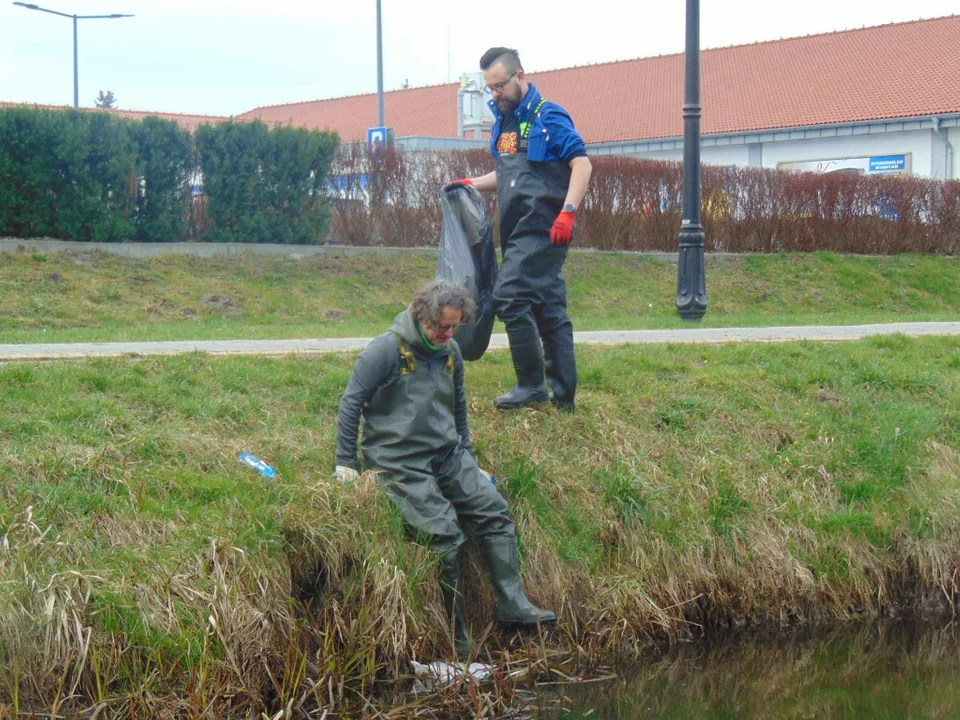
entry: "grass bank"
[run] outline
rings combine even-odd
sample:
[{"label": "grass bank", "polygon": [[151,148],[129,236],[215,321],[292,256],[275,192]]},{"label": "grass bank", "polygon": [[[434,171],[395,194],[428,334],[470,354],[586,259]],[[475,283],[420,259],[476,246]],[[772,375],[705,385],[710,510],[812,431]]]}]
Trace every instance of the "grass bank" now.
[{"label": "grass bank", "polygon": [[[291,716],[356,716],[361,699],[407,672],[407,660],[442,657],[449,644],[440,622],[441,605],[428,552],[406,541],[401,523],[370,480],[346,488],[330,482],[337,405],[353,356],[269,359],[192,356],[0,365],[0,695],[14,713],[37,707],[68,716],[97,707],[111,716],[254,717],[287,709]],[[841,344],[810,344],[578,348],[582,388],[575,416],[544,410],[497,414],[489,399],[508,385],[509,355],[496,352],[466,370],[472,427],[480,463],[496,474],[521,533],[525,582],[532,599],[559,612],[560,626],[540,640],[489,633],[482,651],[514,663],[519,656],[542,669],[554,648],[585,660],[640,653],[655,638],[676,638],[710,627],[882,614],[904,608],[932,608],[955,602],[960,583],[960,339],[891,337]],[[475,552],[470,554],[469,615],[476,633],[485,633],[494,605]],[[279,467],[280,478],[266,483],[235,459],[245,448]],[[458,692],[450,702],[486,704],[501,700]]]},{"label": "grass bank", "polygon": [[[0,254],[0,343],[296,338],[369,336],[380,332],[435,269],[435,259],[416,255],[323,255],[300,259],[239,255],[213,257],[167,256],[138,261],[106,254],[67,252],[45,255],[24,252]],[[758,255],[735,258],[707,258],[709,309],[703,327],[843,324],[906,321],[955,320],[960,314],[960,261],[934,256],[860,257],[816,253],[800,255]],[[675,311],[676,265],[662,259],[623,254],[573,253],[566,266],[571,314],[578,330],[651,329],[681,327]]]}]

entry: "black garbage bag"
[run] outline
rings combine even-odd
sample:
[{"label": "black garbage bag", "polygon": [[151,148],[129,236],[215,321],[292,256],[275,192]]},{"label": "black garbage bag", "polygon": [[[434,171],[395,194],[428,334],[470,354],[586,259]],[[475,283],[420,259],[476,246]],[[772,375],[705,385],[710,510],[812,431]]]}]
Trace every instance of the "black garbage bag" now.
[{"label": "black garbage bag", "polygon": [[493,240],[493,228],[486,211],[486,203],[479,191],[471,186],[463,186],[441,191],[443,218],[436,277],[465,287],[471,294],[477,307],[471,323],[462,325],[455,336],[465,360],[473,361],[481,358],[489,345],[495,314],[492,294],[497,275],[497,263]]}]

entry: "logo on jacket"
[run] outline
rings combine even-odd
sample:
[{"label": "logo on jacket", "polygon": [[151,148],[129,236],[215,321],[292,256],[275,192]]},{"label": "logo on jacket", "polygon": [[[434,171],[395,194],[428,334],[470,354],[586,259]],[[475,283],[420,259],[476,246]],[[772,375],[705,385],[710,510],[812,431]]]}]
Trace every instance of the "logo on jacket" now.
[{"label": "logo on jacket", "polygon": [[501,155],[512,155],[517,153],[518,145],[518,133],[515,131],[501,133],[497,142],[497,152]]}]

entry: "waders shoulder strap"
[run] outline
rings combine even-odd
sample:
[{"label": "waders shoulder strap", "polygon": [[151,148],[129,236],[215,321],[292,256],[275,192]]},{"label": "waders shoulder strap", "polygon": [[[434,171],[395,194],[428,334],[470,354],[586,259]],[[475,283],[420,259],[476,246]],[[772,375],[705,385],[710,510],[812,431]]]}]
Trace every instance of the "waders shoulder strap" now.
[{"label": "waders shoulder strap", "polygon": [[[397,340],[398,348],[400,356],[400,374],[404,375],[417,372],[417,364],[412,352],[409,348],[398,335],[394,333]],[[451,349],[444,367],[444,373],[454,373],[455,368],[454,353]]]},{"label": "waders shoulder strap", "polygon": [[[532,120],[519,123],[520,131],[520,137],[524,139],[528,138],[532,121]],[[531,115],[531,118],[538,116],[541,109],[547,100],[541,99]]]},{"label": "waders shoulder strap", "polygon": [[405,375],[411,373],[415,373],[417,369],[416,361],[411,351],[402,340],[395,332],[400,358],[400,374]]}]

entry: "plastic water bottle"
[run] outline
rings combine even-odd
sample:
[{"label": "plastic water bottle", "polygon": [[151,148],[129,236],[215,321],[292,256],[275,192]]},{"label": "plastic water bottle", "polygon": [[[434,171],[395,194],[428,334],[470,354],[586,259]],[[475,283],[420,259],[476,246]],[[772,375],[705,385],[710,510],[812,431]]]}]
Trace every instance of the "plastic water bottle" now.
[{"label": "plastic water bottle", "polygon": [[255,456],[248,452],[243,452],[237,457],[240,461],[257,471],[264,479],[273,479],[276,475],[276,470]]}]

